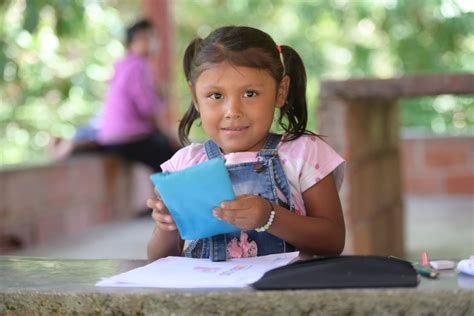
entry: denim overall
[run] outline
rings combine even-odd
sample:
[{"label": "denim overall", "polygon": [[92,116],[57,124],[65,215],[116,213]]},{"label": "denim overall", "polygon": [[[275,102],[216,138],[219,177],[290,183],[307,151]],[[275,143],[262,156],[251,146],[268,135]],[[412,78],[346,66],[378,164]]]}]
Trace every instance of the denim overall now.
[{"label": "denim overall", "polygon": [[[281,205],[293,212],[290,190],[286,176],[284,173],[276,148],[280,141],[281,135],[269,134],[265,144],[257,155],[257,161],[253,162],[248,162],[227,166],[227,167],[236,197],[243,194],[251,194],[258,195],[276,204]],[[204,258],[209,258],[213,261],[223,261],[227,259],[227,244],[234,238],[239,239],[241,231],[238,232],[218,235],[209,238],[192,241],[184,251],[185,257]],[[254,230],[246,231],[250,240],[255,241],[258,249],[257,255],[260,256],[279,253],[296,251],[295,247],[287,243],[283,240],[266,232],[257,232]],[[204,145],[205,150],[209,159],[221,157],[219,146],[209,139]],[[278,198],[277,189],[284,194],[288,203],[283,202]]]}]

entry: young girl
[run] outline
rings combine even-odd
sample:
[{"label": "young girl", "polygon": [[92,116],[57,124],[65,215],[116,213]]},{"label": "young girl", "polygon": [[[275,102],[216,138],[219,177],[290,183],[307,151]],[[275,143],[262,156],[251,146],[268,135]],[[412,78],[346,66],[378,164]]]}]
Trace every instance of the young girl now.
[{"label": "young girl", "polygon": [[[194,121],[198,118],[210,139],[203,144],[192,144],[182,149],[161,166],[163,171],[172,172],[218,157],[224,157],[236,197],[233,201],[223,201],[220,206],[212,210],[214,216],[240,228],[241,232],[220,235],[201,240],[185,241],[181,240],[175,224],[164,203],[157,197],[147,201],[148,206],[154,209],[152,216],[156,225],[148,246],[148,257],[150,261],[170,255],[223,260],[227,258],[258,256],[297,250],[316,255],[333,255],[342,253],[345,237],[345,227],[338,192],[342,179],[343,159],[318,137],[307,130],[306,75],[302,60],[295,50],[287,46],[278,46],[268,34],[254,28],[229,26],[217,29],[206,38],[193,40],[186,50],[183,63],[186,77],[192,96],[192,102],[180,123],[179,130],[181,142],[188,142],[187,136]],[[270,132],[276,111],[278,115],[278,124],[285,132],[281,136]]]}]

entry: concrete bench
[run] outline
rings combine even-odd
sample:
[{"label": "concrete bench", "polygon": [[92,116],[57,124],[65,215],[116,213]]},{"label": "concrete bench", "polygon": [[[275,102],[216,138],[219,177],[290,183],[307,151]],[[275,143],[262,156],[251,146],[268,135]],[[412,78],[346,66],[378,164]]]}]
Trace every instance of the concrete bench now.
[{"label": "concrete bench", "polygon": [[145,202],[152,192],[152,186],[148,177],[151,172],[146,167],[136,164],[130,164],[112,156],[85,154],[61,162],[30,166],[17,166],[0,170],[0,253],[17,248],[29,246],[33,244],[57,239],[66,234],[78,232],[90,226],[113,220],[133,217],[145,209]]}]

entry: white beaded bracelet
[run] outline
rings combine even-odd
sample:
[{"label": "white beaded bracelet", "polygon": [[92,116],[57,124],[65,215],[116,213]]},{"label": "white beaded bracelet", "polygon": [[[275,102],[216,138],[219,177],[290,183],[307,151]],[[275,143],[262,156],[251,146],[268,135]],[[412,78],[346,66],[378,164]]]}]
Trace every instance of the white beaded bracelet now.
[{"label": "white beaded bracelet", "polygon": [[260,227],[255,229],[258,232],[263,232],[269,229],[272,224],[274,220],[275,214],[276,213],[274,209],[273,204],[269,201],[268,201],[271,206],[271,210],[269,218],[267,222],[267,223]]}]

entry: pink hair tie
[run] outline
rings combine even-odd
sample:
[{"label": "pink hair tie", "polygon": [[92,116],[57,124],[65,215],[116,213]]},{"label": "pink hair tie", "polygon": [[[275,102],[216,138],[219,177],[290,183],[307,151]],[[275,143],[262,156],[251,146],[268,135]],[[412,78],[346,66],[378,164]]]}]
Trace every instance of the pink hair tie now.
[{"label": "pink hair tie", "polygon": [[283,68],[283,75],[282,75],[283,77],[286,73],[285,63],[284,62],[282,50],[281,46],[277,44],[277,46],[276,44],[279,54],[280,58]]}]

